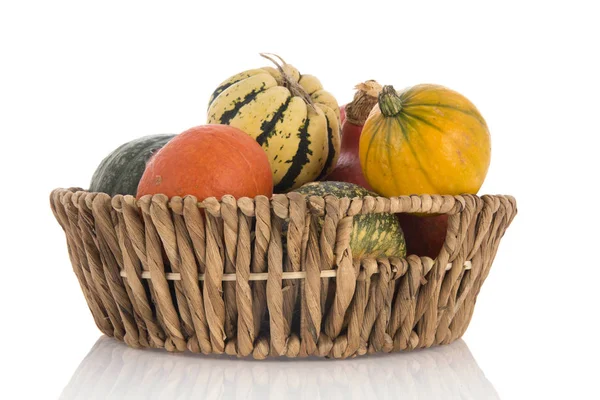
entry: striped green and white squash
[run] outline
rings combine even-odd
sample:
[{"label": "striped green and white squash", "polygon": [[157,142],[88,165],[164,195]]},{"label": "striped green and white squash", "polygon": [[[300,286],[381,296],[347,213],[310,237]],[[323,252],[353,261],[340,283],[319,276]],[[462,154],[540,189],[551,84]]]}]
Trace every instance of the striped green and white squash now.
[{"label": "striped green and white squash", "polygon": [[[406,257],[406,245],[404,235],[399,222],[395,215],[390,213],[379,213],[375,214],[358,215],[354,217],[350,243],[354,259],[385,257]],[[333,195],[339,198],[347,197],[352,198],[363,198],[369,195],[374,197],[378,195],[358,185],[344,182],[326,181],[322,182],[313,182],[304,185],[295,191],[301,194],[318,196]]]},{"label": "striped green and white squash", "polygon": [[339,108],[336,100],[331,94],[325,91],[317,78],[311,75],[301,75],[297,69],[281,60],[281,65],[267,56],[262,55],[275,63],[277,68],[270,67],[248,70],[230,77],[219,85],[210,98],[207,119],[207,123],[216,124],[226,124],[239,128],[255,139],[267,153],[273,173],[273,181],[276,192],[285,192],[297,188],[305,183],[324,178],[336,165],[340,149],[340,135]]}]

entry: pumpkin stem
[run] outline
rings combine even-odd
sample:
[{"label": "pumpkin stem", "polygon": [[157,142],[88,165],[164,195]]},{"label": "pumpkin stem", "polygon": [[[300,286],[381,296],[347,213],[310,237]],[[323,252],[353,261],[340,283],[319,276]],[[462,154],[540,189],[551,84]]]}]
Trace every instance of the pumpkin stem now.
[{"label": "pumpkin stem", "polygon": [[302,86],[286,73],[280,64],[270,56],[274,56],[275,57],[282,62],[283,66],[287,64],[282,58],[277,55],[270,53],[259,53],[259,55],[266,59],[270,61],[274,64],[281,75],[283,80],[283,86],[289,90],[293,96],[298,96],[302,98],[308,105],[315,109],[315,106],[313,101],[309,94],[302,88]]},{"label": "pumpkin stem", "polygon": [[377,102],[379,94],[382,88],[380,84],[374,80],[369,80],[355,86],[356,92],[352,101],[346,107],[346,120],[356,126],[363,126],[369,114],[373,107]]},{"label": "pumpkin stem", "polygon": [[400,97],[397,93],[395,89],[390,85],[384,86],[379,95],[379,106],[382,113],[385,117],[393,117],[397,115],[401,112],[402,108],[402,101]]}]

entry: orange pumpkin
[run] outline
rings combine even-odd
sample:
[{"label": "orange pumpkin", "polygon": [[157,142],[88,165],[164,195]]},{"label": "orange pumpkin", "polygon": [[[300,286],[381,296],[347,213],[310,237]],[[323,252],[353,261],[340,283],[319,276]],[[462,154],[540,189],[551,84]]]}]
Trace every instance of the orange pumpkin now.
[{"label": "orange pumpkin", "polygon": [[272,174],[267,155],[258,143],[244,132],[234,127],[225,125],[204,125],[192,128],[178,135],[169,142],[150,159],[138,186],[137,197],[149,194],[164,194],[170,197],[177,196],[194,195],[200,200],[210,197],[220,198],[228,193],[237,198],[246,196],[253,197],[260,195],[271,196],[273,188]]},{"label": "orange pumpkin", "polygon": [[379,95],[378,104],[373,109],[364,125],[359,147],[360,162],[365,177],[375,191],[388,197],[415,194],[448,194],[477,193],[483,183],[490,163],[491,147],[490,135],[485,121],[475,106],[461,94],[441,86],[425,84],[411,87],[398,94],[392,86],[385,86]]}]

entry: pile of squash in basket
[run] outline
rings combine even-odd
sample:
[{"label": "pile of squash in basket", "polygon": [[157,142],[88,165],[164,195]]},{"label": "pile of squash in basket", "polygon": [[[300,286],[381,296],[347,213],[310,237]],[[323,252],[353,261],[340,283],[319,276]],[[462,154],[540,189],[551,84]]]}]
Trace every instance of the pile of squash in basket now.
[{"label": "pile of squash in basket", "polygon": [[[398,92],[391,86],[382,86],[372,80],[357,85],[354,100],[340,108],[334,96],[325,90],[317,77],[302,73],[276,55],[260,54],[274,65],[241,72],[220,83],[210,97],[205,125],[197,126],[177,135],[150,135],[122,144],[103,160],[93,175],[90,191],[129,195],[142,196],[162,193],[168,197],[194,195],[199,201],[209,197],[220,198],[227,194],[239,198],[295,191],[305,195],[332,195],[349,198],[380,195],[387,197],[416,194],[476,194],[483,183],[489,166],[491,149],[490,135],[485,121],[475,106],[461,94],[439,85],[420,84]],[[408,253],[435,258],[445,239],[447,215],[428,216],[407,214],[368,214],[354,218],[351,245],[353,257],[404,256]]]}]

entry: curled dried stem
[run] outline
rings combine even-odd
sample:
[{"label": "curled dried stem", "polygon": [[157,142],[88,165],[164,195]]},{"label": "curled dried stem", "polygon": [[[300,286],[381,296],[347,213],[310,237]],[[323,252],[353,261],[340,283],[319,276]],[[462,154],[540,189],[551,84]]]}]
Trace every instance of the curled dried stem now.
[{"label": "curled dried stem", "polygon": [[377,102],[379,94],[382,90],[382,86],[374,80],[368,80],[358,84],[354,88],[357,90],[352,101],[346,107],[346,120],[351,123],[358,126],[363,126],[370,112]]},{"label": "curled dried stem", "polygon": [[[288,65],[281,57],[275,54],[269,53],[259,53],[262,57],[270,61],[274,64],[281,75],[283,80],[283,86],[287,88],[293,96],[298,96],[302,98],[308,105],[315,109],[314,101],[310,96],[298,82],[287,74],[283,68],[283,66]],[[276,61],[273,57],[277,58]]]}]

